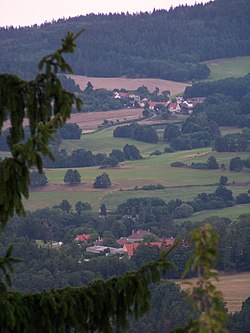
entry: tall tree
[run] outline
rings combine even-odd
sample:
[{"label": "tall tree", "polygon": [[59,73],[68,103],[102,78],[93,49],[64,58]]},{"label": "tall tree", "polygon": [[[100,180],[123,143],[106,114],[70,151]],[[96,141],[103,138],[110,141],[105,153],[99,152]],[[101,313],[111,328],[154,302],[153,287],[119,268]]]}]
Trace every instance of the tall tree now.
[{"label": "tall tree", "polygon": [[71,185],[75,185],[80,184],[81,180],[81,177],[79,173],[76,169],[68,169],[65,174],[64,178],[64,182],[67,184]]}]

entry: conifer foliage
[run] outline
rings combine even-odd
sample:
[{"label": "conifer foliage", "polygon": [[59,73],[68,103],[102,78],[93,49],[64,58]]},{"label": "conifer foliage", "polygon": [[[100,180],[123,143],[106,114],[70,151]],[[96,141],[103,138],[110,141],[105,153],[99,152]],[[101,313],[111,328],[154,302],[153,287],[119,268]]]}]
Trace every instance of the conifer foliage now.
[{"label": "conifer foliage", "polygon": [[[26,295],[8,291],[6,283],[11,286],[12,265],[20,260],[12,257],[12,247],[9,247],[5,256],[0,259],[0,291],[0,332],[30,333],[59,332],[91,332],[98,331],[108,333],[114,330],[119,331],[127,326],[127,316],[132,315],[136,318],[144,313],[149,307],[150,294],[149,289],[149,284],[160,280],[162,271],[166,271],[171,265],[165,258],[168,252],[164,253],[159,260],[146,265],[138,271],[128,273],[121,277],[112,279],[108,281],[97,281],[92,283],[87,287],[67,288]],[[75,46],[75,41],[82,31],[76,34],[70,33],[63,39],[61,48],[54,53],[43,58],[39,64],[39,70],[43,71],[32,81],[25,81],[13,75],[6,74],[0,75],[0,129],[2,129],[5,121],[10,120],[10,129],[8,140],[11,156],[4,159],[0,164],[0,185],[1,189],[0,202],[0,225],[2,230],[9,219],[15,212],[20,215],[24,213],[22,197],[29,198],[29,170],[34,167],[42,174],[43,169],[42,156],[47,156],[53,159],[53,156],[48,145],[50,139],[54,138],[53,133],[65,124],[66,120],[70,117],[71,109],[74,104],[80,110],[80,101],[72,94],[64,90],[57,76],[58,71],[72,72],[71,68],[63,58],[63,53],[73,53]],[[30,137],[24,142],[24,132],[23,121],[25,117],[29,120]]]}]

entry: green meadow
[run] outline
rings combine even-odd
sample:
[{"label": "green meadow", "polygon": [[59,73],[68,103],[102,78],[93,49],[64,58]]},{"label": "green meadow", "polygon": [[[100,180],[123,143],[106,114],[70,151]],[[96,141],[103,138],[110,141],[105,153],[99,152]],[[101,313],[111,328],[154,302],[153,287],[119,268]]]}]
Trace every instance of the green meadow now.
[{"label": "green meadow", "polygon": [[[69,152],[76,149],[83,149],[90,150],[94,153],[105,153],[109,154],[113,149],[121,149],[127,144],[131,144],[135,145],[140,151],[143,156],[148,155],[156,149],[163,151],[167,144],[162,140],[157,144],[153,144],[141,142],[126,138],[113,138],[113,133],[114,129],[115,128],[111,127],[104,130],[95,133],[83,135],[81,140],[65,140],[61,146]],[[159,136],[162,135],[161,129]]]},{"label": "green meadow", "polygon": [[232,220],[236,220],[241,214],[250,214],[250,204],[245,204],[247,205],[237,205],[233,207],[228,207],[223,209],[217,210],[213,210],[200,212],[193,214],[194,215],[187,219],[183,219],[177,220],[180,222],[187,221],[192,221],[194,222],[201,221],[209,217],[216,216],[222,218],[228,218]]},{"label": "green meadow", "polygon": [[242,77],[250,73],[250,56],[245,56],[241,57],[238,57],[221,59],[217,59],[203,62],[207,64],[211,72],[210,75],[209,79],[212,80],[217,80],[226,78],[231,77]]},{"label": "green meadow", "polygon": [[[67,169],[62,168],[45,170],[49,181],[48,185],[40,191],[33,191],[30,195],[30,199],[25,203],[25,207],[32,210],[38,208],[56,205],[66,198],[72,205],[79,201],[89,202],[93,207],[93,209],[97,211],[101,203],[105,203],[108,209],[113,210],[119,204],[130,198],[137,197],[146,197],[150,196],[159,197],[167,201],[178,198],[185,200],[191,200],[199,193],[203,192],[210,193],[214,191],[219,181],[221,175],[227,176],[234,194],[245,192],[249,189],[250,172],[246,170],[239,172],[229,172],[229,163],[232,158],[240,155],[241,158],[247,158],[250,153],[219,153],[212,151],[210,147],[186,151],[180,151],[172,153],[164,153],[158,156],[149,156],[153,151],[157,149],[163,152],[166,145],[162,140],[157,144],[151,144],[120,138],[113,138],[111,128],[106,130],[83,136],[81,140],[67,140],[62,145],[69,151],[79,148],[90,149],[94,152],[105,152],[109,153],[112,149],[117,148],[121,149],[127,143],[136,145],[139,149],[144,158],[137,161],[129,161],[121,163],[119,167],[102,169],[98,167],[77,168],[81,176],[81,184],[76,187],[66,186],[63,181],[64,176]],[[226,170],[197,170],[186,167],[184,168],[174,168],[169,165],[175,161],[180,161],[184,163],[188,166],[193,162],[206,162],[210,155],[215,156],[219,164],[225,163]],[[100,189],[93,189],[92,185],[96,177],[104,172],[109,174],[112,184],[111,188],[106,190]],[[167,187],[163,190],[149,191],[142,191],[141,186],[148,184],[157,184],[159,183]],[[225,128],[225,132],[231,130]]]}]

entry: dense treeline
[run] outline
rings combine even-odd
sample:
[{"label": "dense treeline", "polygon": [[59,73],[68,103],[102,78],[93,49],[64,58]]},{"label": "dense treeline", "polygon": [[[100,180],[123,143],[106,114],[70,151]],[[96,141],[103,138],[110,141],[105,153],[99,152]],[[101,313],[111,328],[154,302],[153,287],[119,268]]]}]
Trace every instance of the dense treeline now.
[{"label": "dense treeline", "polygon": [[185,81],[193,79],[202,79],[208,77],[209,71],[207,66],[198,62],[209,59],[230,57],[250,54],[250,29],[249,18],[250,4],[248,0],[235,1],[231,0],[219,0],[193,6],[180,6],[174,9],[167,10],[155,10],[151,13],[139,13],[131,15],[123,13],[119,14],[97,15],[92,14],[68,19],[69,20],[60,19],[56,22],[16,29],[12,27],[0,29],[0,45],[1,49],[0,72],[11,72],[23,76],[32,76],[36,68],[36,64],[41,57],[52,50],[67,30],[77,31],[84,26],[86,30],[84,36],[79,39],[77,51],[72,61],[76,73],[91,76],[117,76],[126,75],[132,77],[140,76],[145,77],[156,77],[181,81]]},{"label": "dense treeline", "polygon": [[114,131],[113,132],[113,137],[117,137],[130,138],[135,140],[140,141],[151,143],[157,143],[159,139],[156,131],[153,127],[145,125],[140,125],[136,123],[134,123],[129,125],[121,126],[116,127]]},{"label": "dense treeline", "polygon": [[[57,133],[53,134],[56,139],[56,143],[52,140],[52,144],[56,145],[60,145],[62,140],[65,139],[69,140],[73,139],[78,141],[81,137],[82,132],[78,124],[74,123],[66,123],[63,127],[59,129]],[[10,150],[9,143],[9,138],[10,134],[9,129],[5,129],[7,130],[2,131],[0,138],[0,150],[3,151],[8,151]],[[30,136],[30,132],[28,127],[24,127],[24,137],[25,137],[23,141],[26,141]]]},{"label": "dense treeline", "polygon": [[102,153],[93,154],[91,150],[81,149],[77,149],[73,150],[69,155],[65,149],[60,149],[59,145],[55,144],[56,145],[52,145],[51,150],[56,160],[52,160],[49,158],[44,158],[44,167],[49,168],[65,168],[69,167],[71,168],[80,167],[103,166],[116,166],[120,162],[127,160],[135,160],[142,159],[139,149],[135,146],[126,144],[123,148],[123,150],[113,149],[109,155]]},{"label": "dense treeline", "polygon": [[220,136],[220,132],[219,127],[217,123],[208,119],[208,117],[204,116],[200,117],[196,115],[190,116],[183,122],[181,126],[175,124],[171,124],[167,125],[164,131],[164,139],[169,143],[170,147],[174,150],[189,150],[197,148],[206,147],[211,146],[212,142],[216,137]]},{"label": "dense treeline", "polygon": [[184,97],[202,96],[206,98],[205,102],[196,106],[194,109],[194,115],[205,114],[208,120],[216,122],[220,126],[227,126],[250,127],[250,76],[249,74],[243,78],[232,78],[211,82],[206,82],[194,83],[191,87],[187,87],[184,94]]}]

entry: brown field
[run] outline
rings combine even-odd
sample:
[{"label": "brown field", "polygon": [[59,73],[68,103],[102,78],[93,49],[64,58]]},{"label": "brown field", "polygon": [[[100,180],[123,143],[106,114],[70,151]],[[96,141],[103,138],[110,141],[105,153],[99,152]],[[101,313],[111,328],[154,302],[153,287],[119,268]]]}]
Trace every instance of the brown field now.
[{"label": "brown field", "polygon": [[[119,121],[123,121],[124,119],[129,120],[141,118],[143,109],[142,108],[138,109],[130,109],[126,108],[126,109],[115,110],[98,112],[86,112],[71,114],[71,118],[66,122],[71,123],[76,123],[78,124],[80,128],[84,129],[85,133],[88,131],[94,130],[98,127],[97,126],[102,124],[102,123],[105,119],[116,122],[119,118]],[[11,122],[7,121],[4,124],[4,129],[10,127],[10,123]],[[27,119],[24,119],[24,126],[28,125],[28,123]]]},{"label": "brown field", "polygon": [[[219,281],[215,283],[217,287],[222,293],[228,309],[231,313],[241,310],[242,302],[244,302],[246,298],[250,297],[250,275],[249,271],[244,273],[241,273],[229,275],[225,274],[220,275]],[[185,282],[185,280],[176,280],[175,282],[180,285],[182,289],[186,290],[189,286]],[[186,280],[186,281],[190,282],[194,282],[197,280],[194,278]]]},{"label": "brown field", "polygon": [[124,119],[129,120],[141,118],[143,109],[127,109],[129,108],[125,109],[98,112],[80,113],[72,114],[70,120],[66,121],[69,123],[76,123],[80,126],[79,127],[85,130],[91,130],[96,129],[99,124],[100,126],[105,119],[115,122],[118,121],[116,120],[123,121]]},{"label": "brown field", "polygon": [[90,81],[95,89],[104,88],[108,90],[112,90],[116,88],[119,89],[123,88],[129,90],[135,90],[139,87],[143,85],[147,87],[150,92],[154,91],[157,86],[160,90],[160,92],[165,90],[169,90],[172,95],[176,95],[184,92],[185,88],[192,84],[159,79],[149,78],[131,79],[133,78],[106,78],[92,77],[77,75],[68,75],[81,87],[79,88],[84,89],[89,81]]}]

